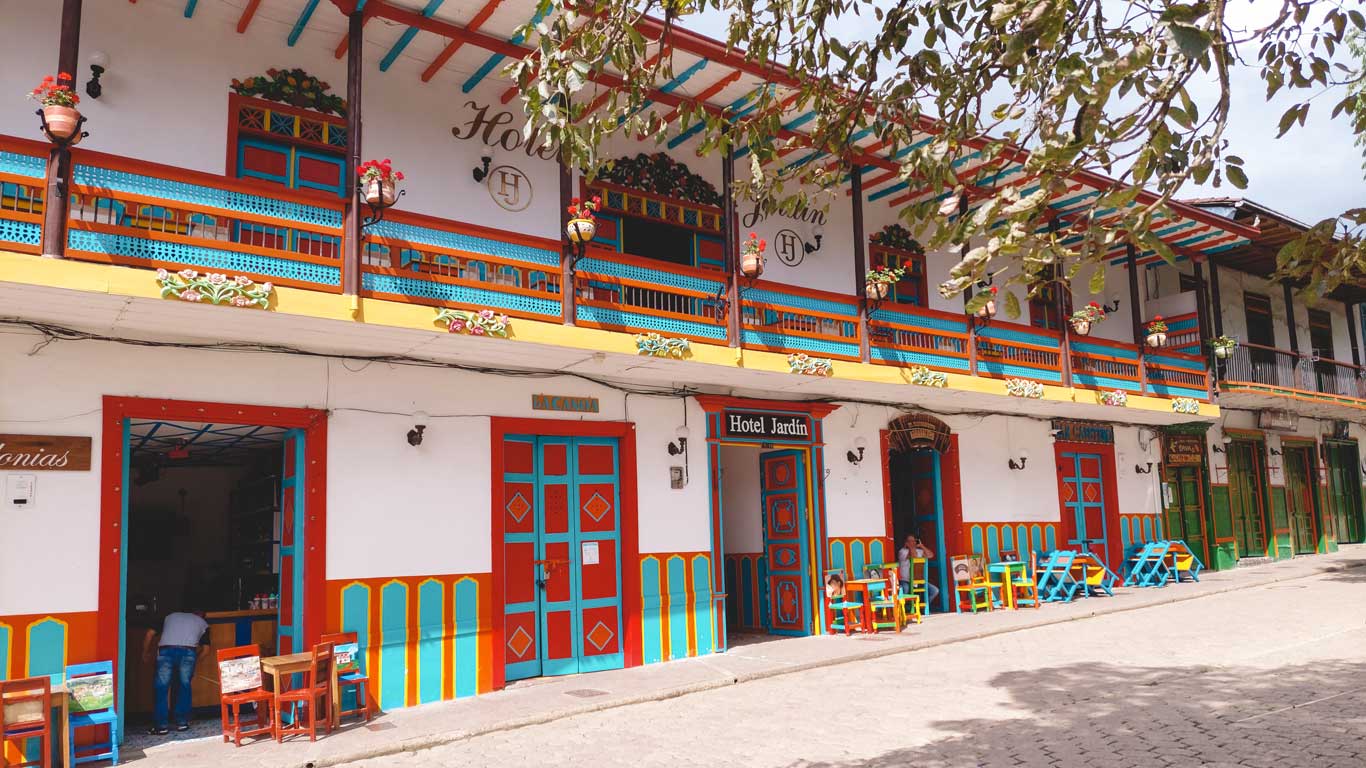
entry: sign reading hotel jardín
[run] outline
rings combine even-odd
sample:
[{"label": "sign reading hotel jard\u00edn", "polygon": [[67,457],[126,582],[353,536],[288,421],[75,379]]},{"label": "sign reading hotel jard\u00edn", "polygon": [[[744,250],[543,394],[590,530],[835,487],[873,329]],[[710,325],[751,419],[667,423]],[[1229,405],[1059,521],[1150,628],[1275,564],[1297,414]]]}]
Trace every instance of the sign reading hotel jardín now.
[{"label": "sign reading hotel jard\u00edn", "polygon": [[738,438],[796,440],[810,440],[810,419],[805,416],[729,410],[723,413],[722,431],[725,437]]}]

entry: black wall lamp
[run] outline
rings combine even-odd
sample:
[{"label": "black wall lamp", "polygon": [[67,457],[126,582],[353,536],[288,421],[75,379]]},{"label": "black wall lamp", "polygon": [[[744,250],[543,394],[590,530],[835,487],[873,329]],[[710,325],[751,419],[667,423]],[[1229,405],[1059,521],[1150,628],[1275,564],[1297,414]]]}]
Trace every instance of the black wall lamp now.
[{"label": "black wall lamp", "polygon": [[1116,299],[1111,302],[1102,304],[1101,307],[1106,314],[1117,312],[1121,303],[1120,299]]},{"label": "black wall lamp", "polygon": [[478,183],[483,183],[489,173],[492,160],[492,154],[486,154],[480,157],[481,165],[475,167],[472,171],[472,177]]},{"label": "black wall lamp", "polygon": [[1233,437],[1226,436],[1221,440],[1222,444],[1212,444],[1211,448],[1214,453],[1227,453],[1227,446],[1233,442]]},{"label": "black wall lamp", "polygon": [[1146,462],[1146,470],[1143,463],[1139,463],[1135,465],[1135,474],[1150,474],[1153,470],[1153,462]]},{"label": "black wall lamp", "polygon": [[428,416],[425,412],[420,411],[413,413],[415,423],[412,429],[407,432],[407,440],[410,445],[416,447],[422,444]]},{"label": "black wall lamp", "polygon": [[98,99],[102,93],[101,77],[108,67],[108,55],[102,51],[93,51],[89,59],[91,76],[86,85],[86,93],[93,99]]},{"label": "black wall lamp", "polygon": [[864,438],[860,437],[855,440],[854,446],[854,450],[850,450],[846,452],[846,457],[850,464],[858,465],[863,459],[865,454],[866,442]]},{"label": "black wall lamp", "polygon": [[1268,450],[1271,456],[1283,456],[1283,451],[1273,448]]},{"label": "black wall lamp", "polygon": [[811,243],[803,243],[803,250],[808,255],[820,250],[822,244],[823,234],[823,228],[820,224],[813,226],[811,233],[814,243],[814,247]]},{"label": "black wall lamp", "polygon": [[688,427],[685,425],[679,427],[676,431],[677,441],[668,443],[667,449],[669,455],[674,456],[685,453],[690,432]]},{"label": "black wall lamp", "polygon": [[1018,463],[1014,458],[1008,459],[1008,465],[1011,470],[1023,470],[1029,457],[1027,453],[1022,452],[1018,461]]}]

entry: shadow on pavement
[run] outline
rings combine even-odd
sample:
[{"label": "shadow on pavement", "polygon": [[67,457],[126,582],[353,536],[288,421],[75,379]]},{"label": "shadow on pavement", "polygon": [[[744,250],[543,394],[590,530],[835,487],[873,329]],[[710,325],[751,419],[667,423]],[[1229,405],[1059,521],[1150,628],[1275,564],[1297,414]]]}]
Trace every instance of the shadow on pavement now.
[{"label": "shadow on pavement", "polygon": [[1341,562],[1331,571],[1326,574],[1324,578],[1334,581],[1353,583],[1366,583],[1366,559],[1354,559]]},{"label": "shadow on pavement", "polygon": [[935,722],[936,728],[961,734],[919,747],[891,751],[869,760],[793,764],[802,768],[958,768],[966,766],[1039,766],[1115,768],[1162,766],[1268,766],[1328,768],[1366,766],[1366,663],[1332,662],[1276,669],[1184,667],[1148,668],[1101,664],[1086,664],[998,675],[991,684],[1007,693],[1017,719],[976,719]]}]

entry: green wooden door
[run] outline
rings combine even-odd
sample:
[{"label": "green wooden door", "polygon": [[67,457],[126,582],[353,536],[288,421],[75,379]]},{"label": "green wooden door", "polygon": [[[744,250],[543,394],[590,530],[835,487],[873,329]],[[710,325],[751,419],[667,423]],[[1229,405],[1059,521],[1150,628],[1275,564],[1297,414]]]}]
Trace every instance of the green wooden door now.
[{"label": "green wooden door", "polygon": [[1285,447],[1283,455],[1287,506],[1293,538],[1294,553],[1299,554],[1311,554],[1317,552],[1313,497],[1314,489],[1312,465],[1313,449],[1305,447]]},{"label": "green wooden door", "polygon": [[1166,480],[1170,489],[1170,497],[1163,499],[1166,503],[1164,510],[1164,539],[1185,541],[1188,547],[1199,555],[1203,563],[1208,561],[1208,554],[1205,547],[1205,533],[1203,525],[1199,467],[1182,466],[1166,468]]},{"label": "green wooden door", "polygon": [[1327,442],[1327,465],[1329,485],[1329,505],[1338,542],[1359,542],[1363,540],[1360,477],[1358,473],[1359,456],[1357,444],[1353,442]]},{"label": "green wooden door", "polygon": [[1261,479],[1261,444],[1253,441],[1235,441],[1227,447],[1228,469],[1229,503],[1238,557],[1260,557],[1267,554],[1265,531],[1265,500]]}]

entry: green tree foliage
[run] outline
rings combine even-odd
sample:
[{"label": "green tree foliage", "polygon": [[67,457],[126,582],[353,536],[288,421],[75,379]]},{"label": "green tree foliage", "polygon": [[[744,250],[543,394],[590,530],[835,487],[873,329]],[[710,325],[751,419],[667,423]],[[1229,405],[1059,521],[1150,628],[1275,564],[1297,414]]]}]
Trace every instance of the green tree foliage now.
[{"label": "green tree foliage", "polygon": [[[523,93],[529,124],[579,168],[599,169],[603,142],[612,134],[649,135],[661,141],[697,125],[703,154],[748,145],[750,173],[732,190],[768,211],[822,205],[821,192],[843,185],[852,164],[881,162],[854,148],[856,137],[875,136],[902,181],[924,193],[902,206],[899,217],[927,248],[962,248],[963,256],[939,291],[954,295],[1013,260],[1024,266],[1016,287],[1036,292],[1044,275],[1071,275],[1126,242],[1173,260],[1175,254],[1152,233],[1166,206],[1190,182],[1246,187],[1248,177],[1225,137],[1229,119],[1231,67],[1257,66],[1268,92],[1303,94],[1279,119],[1282,136],[1303,124],[1311,108],[1349,116],[1358,137],[1366,133],[1358,96],[1361,60],[1346,48],[1349,33],[1366,30],[1360,0],[1279,0],[1273,20],[1261,28],[1236,29],[1225,2],[1061,0],[571,0],[557,5],[541,0],[551,14],[522,30],[536,52],[510,67]],[[662,110],[658,87],[676,75],[668,43],[689,16],[706,9],[729,18],[728,45],[745,60],[744,69],[769,80],[732,113],[682,97]],[[1305,280],[1318,290],[1362,277],[1364,208],[1321,223],[1310,237],[1282,253],[1281,275]],[[1079,169],[1093,169],[1115,179],[1086,209],[1052,222],[1047,201],[1068,189]],[[821,152],[821,160],[798,165],[774,161],[780,151],[797,145]],[[852,17],[874,20],[874,33],[845,39],[831,32]],[[987,182],[1008,162],[1023,162],[1026,184]],[[815,114],[797,133],[783,126],[784,115]],[[1118,218],[1097,218],[1105,210],[1122,210]],[[966,197],[971,215],[955,216]]]}]

